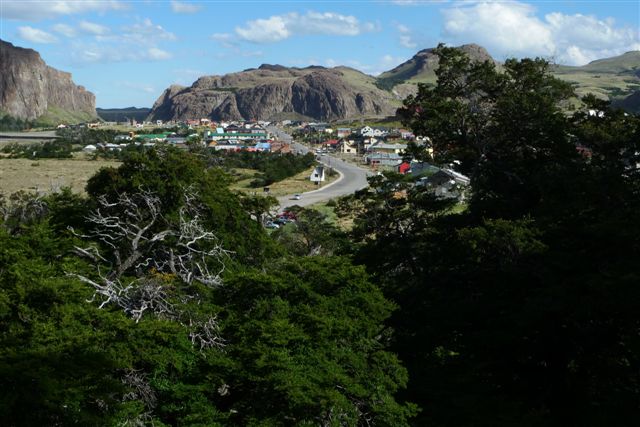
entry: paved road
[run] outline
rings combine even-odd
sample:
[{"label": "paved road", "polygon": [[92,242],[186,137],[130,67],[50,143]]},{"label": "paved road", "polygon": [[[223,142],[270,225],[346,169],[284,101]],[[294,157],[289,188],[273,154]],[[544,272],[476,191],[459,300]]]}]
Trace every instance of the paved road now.
[{"label": "paved road", "polygon": [[[301,194],[301,200],[292,200],[290,195],[278,198],[281,210],[287,207],[295,205],[306,206],[349,194],[368,186],[367,177],[371,174],[368,171],[353,164],[331,156],[323,155],[320,161],[328,167],[332,168],[338,172],[340,176],[337,180],[319,189]],[[302,153],[306,153],[310,150],[302,145],[293,141],[291,136],[274,127],[267,129],[281,140],[291,143],[293,151]]]},{"label": "paved road", "polygon": [[31,132],[0,132],[0,139],[53,139],[58,138],[55,131],[35,131]]}]

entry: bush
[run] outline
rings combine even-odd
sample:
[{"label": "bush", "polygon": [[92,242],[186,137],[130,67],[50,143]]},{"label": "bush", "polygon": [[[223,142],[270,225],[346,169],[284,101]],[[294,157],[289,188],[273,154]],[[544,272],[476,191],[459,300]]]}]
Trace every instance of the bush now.
[{"label": "bush", "polygon": [[6,146],[1,150],[5,153],[9,153],[11,158],[31,158],[35,159],[42,158],[71,158],[74,150],[70,142],[63,141],[54,141],[41,144],[22,145],[18,144],[11,144]]}]

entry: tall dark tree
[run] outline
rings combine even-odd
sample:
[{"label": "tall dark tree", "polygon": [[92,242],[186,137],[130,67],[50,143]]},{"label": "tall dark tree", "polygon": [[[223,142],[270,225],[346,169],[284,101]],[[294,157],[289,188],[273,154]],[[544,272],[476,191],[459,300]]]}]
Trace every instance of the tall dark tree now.
[{"label": "tall dark tree", "polygon": [[[436,162],[460,161],[460,169],[471,175],[471,204],[463,213],[453,214],[431,199],[424,206],[414,203],[410,184],[404,199],[401,183],[389,183],[390,191],[376,190],[360,194],[358,217],[364,219],[353,235],[361,244],[356,258],[365,263],[388,296],[400,306],[390,321],[396,332],[394,347],[410,371],[407,398],[419,404],[422,410],[415,425],[468,426],[604,426],[630,426],[640,419],[640,293],[637,260],[640,255],[640,226],[638,188],[638,149],[640,118],[610,109],[608,103],[588,96],[573,118],[561,108],[572,90],[549,75],[547,64],[541,60],[508,60],[499,71],[490,64],[473,64],[453,49],[439,48],[441,67],[436,88],[422,87],[416,96],[408,100],[402,112],[416,133],[431,137]],[[385,189],[379,177],[371,185]],[[407,223],[411,232],[403,235]]]},{"label": "tall dark tree", "polygon": [[[507,60],[499,71],[492,62],[472,62],[461,50],[440,46],[435,50],[440,59],[436,87],[421,85],[417,95],[406,100],[403,108],[399,111],[404,120],[414,131],[431,139],[436,163],[459,162],[458,169],[471,176],[473,190],[470,205],[471,210],[479,216],[504,217],[517,217],[535,210],[543,198],[549,176],[564,172],[556,170],[560,165],[567,166],[577,158],[575,146],[569,139],[569,127],[560,105],[573,94],[570,84],[550,76],[548,63],[542,59]],[[413,147],[419,158],[421,147]]]}]

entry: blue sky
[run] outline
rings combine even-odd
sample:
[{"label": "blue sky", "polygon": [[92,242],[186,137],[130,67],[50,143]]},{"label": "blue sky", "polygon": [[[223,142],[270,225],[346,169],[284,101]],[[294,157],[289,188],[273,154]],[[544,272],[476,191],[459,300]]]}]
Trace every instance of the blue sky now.
[{"label": "blue sky", "polygon": [[326,66],[347,65],[373,75],[392,68],[415,54],[418,50],[435,46],[439,41],[454,45],[473,42],[484,45],[495,58],[541,56],[563,64],[581,65],[598,58],[614,56],[630,50],[640,50],[640,0],[615,1],[507,1],[401,0],[375,1],[363,0],[341,1],[164,1],[89,0],[61,1],[0,0],[0,38],[16,45],[36,49],[50,66],[73,73],[74,80],[96,94],[98,107],[150,106],[169,84],[189,85],[200,76],[238,71],[265,63],[292,66],[322,65]]}]

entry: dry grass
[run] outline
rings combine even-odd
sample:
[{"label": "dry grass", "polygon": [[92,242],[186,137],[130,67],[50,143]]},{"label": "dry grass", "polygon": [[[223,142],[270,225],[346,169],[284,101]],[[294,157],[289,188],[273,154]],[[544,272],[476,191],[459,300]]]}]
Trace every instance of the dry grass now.
[{"label": "dry grass", "polygon": [[[301,193],[315,190],[319,188],[315,183],[310,182],[309,178],[314,168],[312,167],[309,169],[283,181],[277,182],[269,186],[270,190],[269,195],[277,197]],[[230,186],[231,190],[249,193],[258,193],[262,194],[262,188],[251,188],[249,185],[253,179],[252,175],[259,172],[254,170],[246,169],[238,169],[232,173],[241,178]],[[333,177],[327,177],[323,187],[339,177],[336,173]]]},{"label": "dry grass", "polygon": [[114,161],[98,161],[67,159],[39,159],[35,160],[25,159],[0,159],[0,193],[9,194],[22,190],[29,191],[49,192],[53,189],[64,187],[70,187],[75,193],[84,193],[84,188],[88,179],[102,167],[112,166],[116,167],[121,163]]}]

